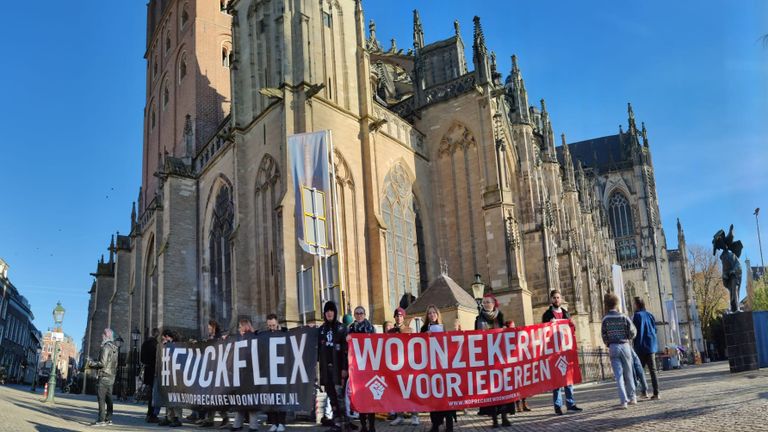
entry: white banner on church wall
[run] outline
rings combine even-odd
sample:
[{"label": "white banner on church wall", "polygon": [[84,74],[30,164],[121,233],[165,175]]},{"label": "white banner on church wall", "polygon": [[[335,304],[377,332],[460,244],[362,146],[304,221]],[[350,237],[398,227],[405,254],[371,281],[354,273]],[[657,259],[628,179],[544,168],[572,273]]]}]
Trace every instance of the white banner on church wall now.
[{"label": "white banner on church wall", "polygon": [[612,278],[614,293],[619,299],[619,312],[626,313],[625,304],[624,284],[621,265],[613,264],[612,267]]}]

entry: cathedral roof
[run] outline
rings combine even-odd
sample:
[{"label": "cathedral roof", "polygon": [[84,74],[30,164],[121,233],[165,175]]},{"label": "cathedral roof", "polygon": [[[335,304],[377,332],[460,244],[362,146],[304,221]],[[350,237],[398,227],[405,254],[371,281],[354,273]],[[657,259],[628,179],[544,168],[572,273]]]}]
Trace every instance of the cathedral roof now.
[{"label": "cathedral roof", "polygon": [[472,309],[477,309],[477,304],[471,295],[447,275],[441,274],[438,278],[431,282],[428,287],[417,300],[408,307],[408,314],[420,314],[425,311],[428,305],[433,304],[439,309],[442,309],[463,306]]},{"label": "cathedral roof", "polygon": [[[630,157],[623,150],[623,145],[620,134],[612,135],[568,144],[574,166],[577,166],[577,161],[581,161],[582,165],[586,168],[591,168],[599,172],[604,172],[621,168],[632,162]],[[562,146],[556,148],[558,160],[563,164]]]}]

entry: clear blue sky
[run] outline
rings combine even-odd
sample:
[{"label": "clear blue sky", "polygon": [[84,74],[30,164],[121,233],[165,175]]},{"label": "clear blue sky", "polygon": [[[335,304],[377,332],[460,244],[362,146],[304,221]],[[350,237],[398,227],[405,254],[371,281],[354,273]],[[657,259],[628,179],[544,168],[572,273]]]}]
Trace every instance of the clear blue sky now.
[{"label": "clear blue sky", "polygon": [[[761,35],[768,33],[768,8],[765,1],[616,2],[516,1],[368,1],[363,1],[367,20],[376,19],[378,38],[387,44],[392,36],[403,49],[412,45],[412,8],[420,9],[427,43],[452,36],[454,18],[459,20],[471,64],[472,16],[481,16],[488,47],[496,52],[501,72],[508,74],[511,54],[517,54],[532,104],[545,97],[556,134],[565,133],[570,142],[617,133],[619,123],[626,125],[626,102],[632,102],[637,119],[647,123],[668,247],[676,247],[675,218],[681,218],[689,244],[709,245],[713,232],[734,222],[737,236],[745,245],[745,253],[758,266],[759,258],[753,209],[762,206],[764,242],[768,243],[768,120],[768,48],[761,43]],[[91,276],[114,231],[128,232],[131,204],[139,190],[145,79],[145,0],[109,1],[86,0],[75,4],[64,2],[29,2],[21,8],[5,8],[0,42],[5,58],[0,74],[4,102],[0,108],[0,181],[2,204],[0,215],[0,256],[10,264],[10,279],[31,302],[37,327],[43,330],[52,324],[51,311],[59,299],[67,310],[64,327],[80,343],[84,329]]]}]

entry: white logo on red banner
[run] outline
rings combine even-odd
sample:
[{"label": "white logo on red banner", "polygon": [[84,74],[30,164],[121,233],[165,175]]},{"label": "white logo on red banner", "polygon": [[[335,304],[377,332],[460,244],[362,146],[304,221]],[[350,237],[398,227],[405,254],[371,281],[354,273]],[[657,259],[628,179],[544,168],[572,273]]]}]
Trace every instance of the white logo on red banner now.
[{"label": "white logo on red banner", "polygon": [[384,378],[377,375],[367,382],[366,386],[371,392],[374,400],[380,400],[385,392],[387,386]]}]

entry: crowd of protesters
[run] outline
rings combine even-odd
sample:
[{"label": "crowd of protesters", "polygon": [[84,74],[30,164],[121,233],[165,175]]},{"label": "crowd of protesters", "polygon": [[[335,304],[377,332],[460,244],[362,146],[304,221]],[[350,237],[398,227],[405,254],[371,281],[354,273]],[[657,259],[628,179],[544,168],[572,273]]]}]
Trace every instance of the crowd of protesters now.
[{"label": "crowd of protesters", "polygon": [[[636,312],[632,320],[618,311],[619,300],[614,294],[606,294],[604,301],[606,314],[602,322],[602,340],[608,348],[618,392],[620,410],[637,403],[637,394],[644,398],[659,399],[659,393],[654,354],[657,350],[655,319],[646,309],[641,298],[634,298]],[[376,327],[367,319],[366,310],[361,306],[355,307],[353,320],[346,316],[344,322],[340,321],[337,305],[329,300],[323,307],[323,321],[318,330],[318,381],[327,398],[320,423],[332,431],[359,429],[351,420],[358,419],[360,432],[376,432],[376,413],[368,412],[355,413],[350,411],[349,396],[346,386],[348,376],[347,335],[356,333],[369,334],[376,332]],[[160,418],[161,405],[156,378],[156,359],[161,346],[180,340],[179,336],[172,329],[153,329],[150,336],[141,346],[141,362],[143,366],[143,384],[147,389],[148,403],[145,421],[163,426],[175,427],[182,426],[182,419],[204,427],[228,428],[233,431],[243,430],[247,418],[249,430],[257,430],[259,419],[257,411],[235,411],[232,424],[226,411],[218,411],[221,421],[217,426],[214,422],[216,410],[192,407],[192,415],[182,418],[182,408],[166,406],[164,418]],[[111,329],[105,329],[99,359],[89,361],[88,367],[98,370],[97,392],[98,404],[98,419],[94,426],[111,425],[113,408],[111,396],[117,361],[117,349],[114,343],[115,336]],[[479,306],[474,328],[478,331],[516,327],[514,322],[505,320],[497,299],[491,294],[486,294]],[[525,398],[510,403],[480,408],[478,414],[490,416],[493,428],[511,426],[510,417],[521,411],[530,411]],[[207,342],[230,337],[245,338],[257,332],[249,319],[239,319],[236,334],[228,335],[214,319],[208,322]],[[566,411],[581,412],[581,408],[577,406],[572,385],[552,390],[554,411],[556,415],[563,415],[563,390],[565,394],[565,407]],[[542,317],[542,322],[572,319],[562,304],[562,294],[556,290],[550,293],[551,304]],[[393,321],[384,321],[382,328],[386,334],[408,334],[414,331],[406,322],[406,310],[399,306],[394,312]],[[431,424],[430,432],[438,432],[443,424],[445,432],[452,432],[456,418],[456,411],[436,411],[429,413]],[[439,309],[431,304],[426,308],[420,332],[445,332]],[[273,411],[266,414],[270,432],[284,432],[288,413]],[[388,413],[391,426],[407,423],[414,426],[420,425],[419,413]],[[287,332],[286,328],[281,326],[277,315],[271,314],[266,317],[264,332]],[[653,396],[649,396],[644,371],[646,365],[650,371]],[[575,331],[575,325],[570,321],[571,328]]]}]

